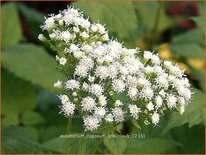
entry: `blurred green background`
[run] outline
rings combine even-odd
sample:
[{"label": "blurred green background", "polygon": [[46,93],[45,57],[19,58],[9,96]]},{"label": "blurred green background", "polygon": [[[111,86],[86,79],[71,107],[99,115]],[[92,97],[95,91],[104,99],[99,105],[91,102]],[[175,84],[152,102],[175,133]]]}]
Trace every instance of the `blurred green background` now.
[{"label": "blurred green background", "polygon": [[[204,2],[71,2],[3,2],[1,6],[1,41],[1,52],[2,59],[1,78],[2,100],[1,101],[2,153],[107,153],[204,153],[205,147],[204,90],[204,79],[205,58],[204,53],[205,49]],[[60,104],[55,94],[55,90],[53,86],[54,81],[63,76],[56,68],[56,63],[54,57],[56,53],[40,43],[37,38],[41,31],[40,26],[44,20],[44,16],[51,13],[58,13],[59,10],[65,9],[68,5],[72,5],[82,10],[86,15],[90,16],[92,21],[98,21],[109,29],[109,35],[124,43],[129,49],[138,46],[142,50],[149,50],[157,52],[162,59],[170,60],[179,64],[181,68],[186,69],[186,73],[192,85],[192,89],[194,93],[192,101],[183,116],[175,112],[173,112],[163,117],[158,126],[155,127],[151,125],[147,126],[142,125],[142,129],[133,126],[128,122],[124,123],[119,129],[118,133],[124,135],[145,134],[145,138],[127,139],[113,139],[105,140],[94,147],[100,139],[86,139],[84,144],[81,144],[81,149],[76,149],[76,144],[81,142],[77,139],[66,140],[59,137],[67,132],[67,119],[58,114],[59,110],[58,105]],[[83,133],[82,120],[75,118],[72,125],[72,133]]]}]

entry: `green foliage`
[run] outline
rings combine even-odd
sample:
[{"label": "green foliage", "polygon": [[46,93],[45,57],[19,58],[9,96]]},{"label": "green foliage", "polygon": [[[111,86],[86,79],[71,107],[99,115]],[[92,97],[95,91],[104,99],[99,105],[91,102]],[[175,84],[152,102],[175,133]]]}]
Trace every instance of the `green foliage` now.
[{"label": "green foliage", "polygon": [[77,8],[79,8],[82,10],[89,16],[90,16],[93,21],[98,22],[98,21],[102,24],[106,24],[106,26],[109,30],[110,32],[110,36],[114,36],[118,38],[118,40],[123,41],[129,46],[131,47],[135,47],[136,43],[135,44],[136,39],[136,35],[137,27],[138,22],[135,15],[134,7],[132,3],[132,2],[81,2],[76,2],[72,4]]},{"label": "green foliage", "polygon": [[194,90],[194,94],[192,102],[188,105],[184,114],[182,115],[176,112],[174,112],[171,114],[167,124],[162,134],[164,134],[174,127],[178,127],[186,123],[190,124],[189,125],[189,127],[191,127],[198,124],[204,124],[205,120],[204,113],[204,93],[199,90],[195,89]]},{"label": "green foliage", "polygon": [[3,60],[2,58],[3,66],[3,67],[14,73],[17,76],[27,80],[42,87],[47,89],[54,90],[53,85],[53,84],[55,80],[63,78],[63,75],[56,69],[56,65],[55,60],[44,51],[43,48],[30,44],[20,44],[4,50],[2,54]]},{"label": "green foliage", "polygon": [[134,2],[135,9],[137,10],[137,14],[139,21],[140,19],[140,24],[150,32],[154,30],[155,25],[155,21],[157,17],[159,8],[160,10],[160,14],[159,21],[158,25],[157,32],[161,32],[165,29],[171,26],[172,24],[172,20],[167,16],[163,7],[162,5],[160,9],[159,6],[161,2]]},{"label": "green foliage", "polygon": [[127,147],[125,151],[125,153],[132,154],[137,152],[140,153],[167,153],[167,151],[168,151],[175,148],[176,146],[180,146],[180,144],[174,141],[169,140],[162,138],[153,138],[149,139],[144,139],[146,140],[140,139],[128,139],[127,142]]},{"label": "green foliage", "polygon": [[33,110],[35,107],[36,103],[35,96],[36,94],[33,87],[30,82],[24,81],[14,76],[6,71],[3,71],[2,82],[2,102],[3,106],[2,107],[2,111],[3,115],[9,115],[12,113],[19,114],[25,112],[29,110]]},{"label": "green foliage", "polygon": [[4,152],[4,153],[8,153],[12,154],[13,153],[20,153],[18,154],[27,153],[39,153],[40,147],[41,146],[37,143],[39,142],[34,141],[31,136],[27,131],[27,130],[21,127],[11,126],[9,126],[3,129],[2,141],[2,144]]},{"label": "green foliage", "polygon": [[118,138],[104,138],[104,143],[108,149],[109,149],[110,153],[119,154],[124,153],[125,150],[127,146],[127,144],[125,140],[126,139]]},{"label": "green foliage", "polygon": [[23,113],[22,117],[22,121],[24,125],[34,125],[44,122],[44,119],[39,113],[31,111],[27,111]]},{"label": "green foliage", "polygon": [[22,34],[21,25],[19,19],[17,8],[15,3],[7,3],[2,6],[2,27],[3,31],[2,32],[2,48],[6,48],[17,44],[23,38]]},{"label": "green foliage", "polygon": [[[37,37],[41,30],[39,27],[44,18],[42,13],[23,4],[18,2],[5,2],[2,6],[2,76],[2,135],[2,153],[16,153],[20,154],[29,153],[71,153],[75,154],[80,153],[126,153],[130,154],[145,153],[186,153],[203,154],[205,146],[204,139],[205,138],[204,97],[205,78],[203,72],[190,66],[190,74],[194,89],[193,99],[186,109],[183,115],[173,111],[170,116],[162,118],[158,126],[149,125],[145,126],[143,122],[139,121],[134,121],[116,126],[109,125],[99,129],[95,134],[109,134],[113,133],[124,134],[145,134],[145,139],[140,139],[137,137],[132,139],[114,138],[95,139],[87,138],[60,138],[60,135],[66,134],[67,119],[58,114],[59,110],[58,108],[59,100],[52,91],[54,91],[53,84],[59,77],[60,81],[64,75],[55,68],[56,64],[53,56],[49,55],[46,50],[37,45],[31,44],[32,40],[36,43]],[[139,38],[139,30],[143,35],[150,36],[148,40],[144,40],[144,44],[149,44],[151,38],[155,30],[157,42],[151,48],[158,47],[161,40],[161,34],[175,25],[176,23],[167,16],[165,8],[169,3],[165,2],[160,5],[160,2],[76,2],[71,4],[80,9],[90,16],[92,21],[98,22],[105,24],[109,31],[110,36],[124,42],[126,46],[132,47],[136,47],[136,39]],[[174,33],[171,39],[170,46],[170,50],[178,55],[178,61],[186,63],[187,58],[196,58],[204,60],[205,41],[204,30],[204,2],[198,2],[200,16],[196,17],[190,17],[198,26],[196,29],[184,32],[178,35]],[[83,134],[82,119],[73,118],[71,133]],[[119,98],[126,103],[129,99],[126,94],[113,94],[113,99]],[[26,32],[30,32],[31,38],[23,36],[26,27]],[[157,24],[157,14],[161,15]],[[192,81],[194,76],[197,81]],[[22,41],[26,42],[24,44],[20,43]],[[21,13],[21,22],[19,15]]]}]

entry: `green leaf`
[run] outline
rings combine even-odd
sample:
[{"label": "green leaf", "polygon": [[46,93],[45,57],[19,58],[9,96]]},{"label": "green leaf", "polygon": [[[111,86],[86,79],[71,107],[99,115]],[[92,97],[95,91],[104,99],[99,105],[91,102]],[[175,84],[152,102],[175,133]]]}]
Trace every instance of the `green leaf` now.
[{"label": "green leaf", "polygon": [[78,145],[78,149],[77,153],[80,154],[81,154],[85,153],[86,149],[86,143],[84,138],[80,138],[82,139],[79,139],[79,141],[77,145]]},{"label": "green leaf", "polygon": [[8,153],[13,154],[15,153],[19,154],[36,153],[40,152],[40,147],[38,143],[32,139],[31,135],[29,134],[25,128],[14,126],[7,126],[9,127],[5,127],[2,132],[2,146],[5,153]]},{"label": "green leaf", "polygon": [[191,127],[193,126],[202,123],[203,125],[205,120],[204,113],[204,93],[201,91],[197,89],[194,89],[194,93],[192,101],[186,108],[185,114],[184,112],[183,115],[181,115],[177,112],[172,112],[172,113],[169,118],[168,122],[165,128],[162,133],[162,135],[166,133],[173,128],[176,127],[180,126],[187,123],[188,123],[190,128]]},{"label": "green leaf", "polygon": [[186,44],[194,43],[204,46],[204,35],[201,30],[197,29],[189,31],[188,31],[174,37],[172,41],[172,44],[177,44],[186,43],[184,44],[188,43]]},{"label": "green leaf", "polygon": [[197,23],[195,24],[197,24],[199,29],[201,29],[201,30],[204,34],[205,24],[205,20],[204,16],[199,16],[197,17],[192,17],[191,19]]},{"label": "green leaf", "polygon": [[9,113],[9,114],[4,116],[2,120],[2,124],[3,126],[14,125],[18,125],[20,122],[18,115],[19,114],[13,113]]},{"label": "green leaf", "polygon": [[64,150],[63,146],[64,146],[65,139],[58,137],[56,138],[54,138],[50,140],[43,143],[42,146],[43,150],[44,150],[49,153],[64,153],[63,149]]},{"label": "green leaf", "polygon": [[133,125],[137,128],[140,129],[141,129],[141,127],[137,121],[136,120],[132,120]]},{"label": "green leaf", "polygon": [[127,144],[125,140],[126,139],[114,138],[104,138],[104,143],[111,153],[119,154],[124,153],[125,150],[127,146]]},{"label": "green leaf", "polygon": [[2,83],[2,102],[3,106],[2,107],[2,111],[3,115],[9,115],[12,113],[19,114],[29,110],[31,110],[35,108],[35,101],[36,103],[35,95],[36,95],[33,87],[31,83],[28,82],[16,77],[12,74],[8,73],[7,71],[3,70]]},{"label": "green leaf", "polygon": [[133,4],[132,2],[73,2],[75,3],[71,3],[76,7],[79,8],[87,14],[94,22],[98,22],[98,21],[102,24],[106,24],[106,28],[108,28],[110,32],[110,37],[115,35],[120,41],[124,41],[128,46],[135,47],[136,43],[136,39],[137,23],[138,23],[136,17],[134,9]]},{"label": "green leaf", "polygon": [[40,25],[43,23],[44,19],[44,14],[41,13],[27,6],[22,3],[18,3],[18,5],[17,5],[21,14],[26,18],[26,22],[28,22],[29,27],[30,25],[30,29],[33,33],[32,32],[32,37],[37,40],[38,36],[42,31],[40,28]]},{"label": "green leaf", "polygon": [[21,27],[19,19],[17,10],[16,5],[15,3],[4,3],[2,7],[2,41],[2,47],[5,48],[12,46],[16,44],[23,38],[22,33]]},{"label": "green leaf", "polygon": [[185,124],[185,125],[178,127],[174,128],[172,133],[175,140],[179,142],[184,146],[178,148],[178,153],[183,154],[204,154],[205,150],[205,126],[203,125],[197,125],[190,128]]},{"label": "green leaf", "polygon": [[169,140],[161,138],[152,138],[150,139],[144,139],[146,140],[140,139],[142,140],[136,139],[127,139],[127,147],[124,153],[133,154],[137,154],[141,153],[144,154],[151,153],[149,154],[160,153],[168,153],[166,152],[173,149],[177,146],[180,146],[180,144],[176,142]]},{"label": "green leaf", "polygon": [[[152,31],[155,25],[155,22],[157,14],[159,7],[159,3],[161,2],[134,2],[135,8],[137,11],[138,18],[140,21],[140,22],[147,30]],[[157,32],[160,32],[171,26],[172,26],[173,23],[171,19],[167,16],[163,7],[162,7],[160,11],[159,22]]]},{"label": "green leaf", "polygon": [[63,78],[63,74],[56,69],[56,63],[54,59],[45,52],[43,48],[30,44],[22,44],[14,46],[11,48],[5,49],[2,53],[2,57],[3,67],[14,73],[17,76],[29,81],[42,87],[47,89],[54,90],[53,85],[54,81],[56,81]]},{"label": "green leaf", "polygon": [[199,45],[195,43],[180,43],[178,44],[173,44],[170,46],[170,50],[175,53],[185,57],[187,58],[190,57],[188,58],[193,58],[204,59],[204,48],[203,48]]},{"label": "green leaf", "polygon": [[22,121],[24,125],[35,125],[41,123],[45,121],[44,119],[39,113],[31,111],[27,111],[23,113],[22,117]]}]

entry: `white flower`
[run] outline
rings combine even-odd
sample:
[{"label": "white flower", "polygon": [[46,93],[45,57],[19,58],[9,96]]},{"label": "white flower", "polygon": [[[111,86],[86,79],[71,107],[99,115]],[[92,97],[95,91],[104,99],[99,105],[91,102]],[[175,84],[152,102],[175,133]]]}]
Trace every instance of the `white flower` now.
[{"label": "white flower", "polygon": [[97,26],[94,24],[91,25],[91,29],[94,33],[95,32],[98,30],[98,26]]},{"label": "white flower", "polygon": [[149,87],[144,87],[141,92],[141,94],[142,98],[149,99],[149,100],[152,99],[152,98],[154,94],[153,90]]},{"label": "white flower", "polygon": [[89,85],[88,84],[84,82],[82,86],[82,89],[86,91],[90,90],[89,89]]},{"label": "white flower", "polygon": [[104,118],[105,114],[106,116],[106,111],[104,107],[96,107],[94,113],[95,116],[100,119]]},{"label": "white flower", "polygon": [[175,107],[176,107],[177,98],[173,95],[169,94],[171,95],[168,95],[167,100],[167,104],[169,109],[171,109]]},{"label": "white flower", "polygon": [[55,22],[56,21],[52,18],[54,17],[50,17],[46,19],[45,22],[44,26],[42,27],[45,29],[50,29],[54,26]]},{"label": "white flower", "polygon": [[185,111],[185,107],[184,106],[180,106],[180,113],[182,116]]},{"label": "white flower", "polygon": [[128,96],[133,100],[137,99],[138,94],[138,90],[136,88],[132,87],[133,88],[129,88],[128,92]]},{"label": "white flower", "polygon": [[73,53],[74,57],[78,59],[78,60],[84,57],[85,56],[85,52],[81,51],[77,51]]},{"label": "white flower", "polygon": [[58,79],[58,81],[54,83],[54,87],[56,88],[60,88],[58,89],[62,88],[62,81],[59,81]]},{"label": "white flower", "polygon": [[81,102],[81,106],[83,111],[90,111],[90,112],[96,107],[96,103],[94,99],[92,97],[86,96],[88,97],[83,98]]},{"label": "white flower", "polygon": [[86,77],[88,74],[88,67],[83,65],[77,65],[75,69],[75,70],[74,74],[79,76],[82,77]]},{"label": "white flower", "polygon": [[159,75],[156,79],[157,86],[158,85],[161,89],[161,87],[166,88],[168,87],[168,80],[165,76]]},{"label": "white flower", "polygon": [[66,64],[67,60],[67,59],[62,57],[62,58],[59,59],[59,64],[64,66]]},{"label": "white flower", "polygon": [[72,36],[69,31],[65,31],[61,33],[61,39],[66,42],[69,42],[72,37]]},{"label": "white flower", "polygon": [[79,51],[79,49],[77,45],[73,44],[71,44],[69,49],[71,49],[69,50],[73,53]]},{"label": "white flower", "polygon": [[134,119],[138,119],[139,117],[139,113],[141,112],[140,108],[139,108],[135,105],[130,104],[128,107],[131,115]]},{"label": "white flower", "polygon": [[61,109],[60,113],[62,113],[63,112],[66,117],[72,116],[74,114],[75,108],[75,104],[74,104],[69,101],[65,102],[67,103],[63,103],[60,107]]},{"label": "white flower", "polygon": [[107,114],[105,117],[105,121],[108,122],[113,122],[113,115],[111,114]]},{"label": "white flower", "polygon": [[95,74],[98,78],[99,77],[104,80],[104,79],[108,78],[109,74],[109,71],[107,67],[105,66],[97,66],[96,71],[95,69]]},{"label": "white flower", "polygon": [[55,40],[56,38],[56,34],[54,33],[50,34],[49,33],[49,37],[52,39],[50,40]]},{"label": "white flower", "polygon": [[98,98],[99,100],[99,102],[100,106],[104,106],[107,105],[107,101],[105,96],[103,95],[102,95]]},{"label": "white flower", "polygon": [[81,88],[80,87],[80,83],[77,81],[73,79],[69,80],[64,84],[66,84],[65,87],[67,89],[71,89],[72,90]]},{"label": "white flower", "polygon": [[114,79],[112,82],[112,86],[113,90],[119,93],[124,91],[125,89],[125,84],[122,80]]},{"label": "white flower", "polygon": [[154,104],[151,102],[149,102],[146,107],[149,111],[155,110],[154,109]]},{"label": "white flower", "polygon": [[98,23],[98,24],[95,25],[98,27],[98,31],[102,34],[106,32],[104,26],[102,26],[102,25]]},{"label": "white flower", "polygon": [[160,97],[159,95],[155,97],[155,101],[157,108],[160,108],[162,105],[163,101],[161,97],[161,95]]},{"label": "white flower", "polygon": [[108,41],[109,39],[108,33],[104,34],[102,37],[103,41]]},{"label": "white flower", "polygon": [[83,65],[87,67],[88,69],[92,69],[94,65],[94,62],[92,58],[90,57],[84,56],[86,57],[84,57],[79,61],[79,65],[83,66]]},{"label": "white flower", "polygon": [[85,31],[81,33],[80,36],[84,39],[90,38],[89,37],[89,33],[88,35]]},{"label": "white flower", "polygon": [[159,121],[159,117],[160,117],[158,113],[156,112],[154,112],[151,119],[152,119],[152,123],[156,125]]},{"label": "white flower", "polygon": [[97,84],[92,84],[89,88],[89,92],[97,96],[98,97],[102,95],[103,91],[103,89],[101,85]]},{"label": "white flower", "polygon": [[63,104],[67,102],[69,102],[69,99],[67,95],[63,95],[61,94],[58,96],[61,101],[62,105]]},{"label": "white flower", "polygon": [[160,58],[156,55],[152,55],[151,59],[152,63],[153,63],[157,65],[159,65],[161,61],[160,62]]},{"label": "white flower", "polygon": [[123,110],[119,107],[114,107],[116,108],[112,109],[112,113],[115,121],[118,122],[123,122],[124,120],[124,114]]},{"label": "white flower", "polygon": [[84,122],[85,130],[88,131],[92,131],[97,129],[100,125],[99,119],[93,116],[86,116],[83,121]]},{"label": "white flower", "polygon": [[43,42],[47,40],[46,39],[44,35],[43,34],[39,34],[38,39]]},{"label": "white flower", "polygon": [[144,51],[144,55],[143,55],[145,60],[148,60],[152,58],[153,54],[149,51]]},{"label": "white flower", "polygon": [[123,104],[120,100],[116,100],[115,102],[115,106],[118,107],[123,105]]}]

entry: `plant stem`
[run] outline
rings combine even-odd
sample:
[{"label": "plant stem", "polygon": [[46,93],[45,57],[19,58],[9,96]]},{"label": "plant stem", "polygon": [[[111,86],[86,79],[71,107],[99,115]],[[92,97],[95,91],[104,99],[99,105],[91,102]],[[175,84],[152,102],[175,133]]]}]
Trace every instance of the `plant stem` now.
[{"label": "plant stem", "polygon": [[[66,137],[64,147],[64,152],[67,153],[68,151],[69,144],[70,146],[71,144],[70,139],[67,139]],[[71,133],[71,129],[72,119],[70,118],[68,118],[68,124],[66,132],[67,135]]]},{"label": "plant stem", "polygon": [[152,30],[152,34],[151,39],[150,48],[154,48],[153,47],[157,39],[157,35],[159,23],[161,15],[162,7],[163,7],[163,3],[161,0],[158,5],[158,9],[157,9],[155,21],[154,26]]}]

